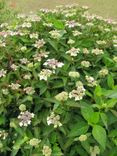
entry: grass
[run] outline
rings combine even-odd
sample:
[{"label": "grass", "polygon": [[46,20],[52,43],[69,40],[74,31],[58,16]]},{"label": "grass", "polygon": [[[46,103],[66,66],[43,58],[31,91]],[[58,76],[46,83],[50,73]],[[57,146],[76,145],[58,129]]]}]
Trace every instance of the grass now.
[{"label": "grass", "polygon": [[104,16],[104,17],[108,18],[112,18],[117,20],[117,0],[6,0],[10,6],[11,5],[12,7],[16,7],[19,11],[23,12],[36,11],[40,8],[55,8],[56,5],[66,4],[70,4],[77,3],[80,5],[86,5],[90,7],[90,12],[95,13],[98,15]]}]

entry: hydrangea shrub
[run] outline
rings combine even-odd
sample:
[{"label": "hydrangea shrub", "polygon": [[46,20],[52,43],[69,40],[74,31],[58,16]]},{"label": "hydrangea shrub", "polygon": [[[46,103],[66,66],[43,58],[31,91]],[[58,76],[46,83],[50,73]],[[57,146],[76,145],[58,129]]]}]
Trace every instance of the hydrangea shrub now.
[{"label": "hydrangea shrub", "polygon": [[60,6],[54,10],[42,9],[36,14],[31,13],[28,15],[18,14],[17,19],[10,23],[1,23],[0,28],[0,112],[0,152],[2,156],[73,156],[106,156],[116,156],[117,152],[117,104],[117,27],[116,22],[94,15],[89,15],[87,7],[68,6],[64,7]]}]

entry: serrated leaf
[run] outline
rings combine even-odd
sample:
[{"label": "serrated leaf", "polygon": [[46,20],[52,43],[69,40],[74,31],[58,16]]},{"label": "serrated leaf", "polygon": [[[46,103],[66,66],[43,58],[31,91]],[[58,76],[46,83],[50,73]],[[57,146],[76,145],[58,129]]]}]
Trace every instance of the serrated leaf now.
[{"label": "serrated leaf", "polygon": [[97,142],[101,145],[104,150],[106,146],[106,132],[104,128],[102,126],[98,125],[94,125],[92,132],[93,136]]}]

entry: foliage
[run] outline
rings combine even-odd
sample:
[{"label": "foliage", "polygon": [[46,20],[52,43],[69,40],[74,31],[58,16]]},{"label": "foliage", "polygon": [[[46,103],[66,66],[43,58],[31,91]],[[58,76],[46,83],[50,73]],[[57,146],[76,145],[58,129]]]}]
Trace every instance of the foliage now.
[{"label": "foliage", "polygon": [[0,88],[1,86],[0,95],[0,151],[3,156],[39,156],[43,155],[48,156],[79,156],[94,156],[98,155],[103,156],[107,155],[111,156],[115,156],[117,152],[117,110],[117,84],[117,31],[116,22],[110,21],[94,15],[89,15],[87,7],[65,6],[67,7],[59,7],[54,10],[41,9],[37,15],[32,14],[26,15],[21,14],[17,15],[17,20],[10,23],[2,23],[0,27]]}]

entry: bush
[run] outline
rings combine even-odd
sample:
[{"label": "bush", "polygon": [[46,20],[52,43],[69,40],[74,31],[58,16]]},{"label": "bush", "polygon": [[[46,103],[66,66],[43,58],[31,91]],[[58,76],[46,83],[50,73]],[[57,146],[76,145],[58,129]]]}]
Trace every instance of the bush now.
[{"label": "bush", "polygon": [[103,156],[115,156],[117,152],[117,123],[117,110],[116,112],[117,104],[117,35],[117,30],[116,23],[102,18],[95,15],[89,15],[87,7],[65,6],[67,7],[59,7],[54,10],[41,9],[37,15],[31,14],[27,15],[19,14],[15,23],[7,24],[1,24],[0,45],[0,102],[0,149],[2,156],[59,156],[90,156],[88,155],[94,156],[98,155]]}]

